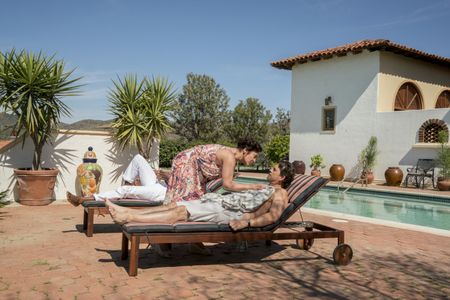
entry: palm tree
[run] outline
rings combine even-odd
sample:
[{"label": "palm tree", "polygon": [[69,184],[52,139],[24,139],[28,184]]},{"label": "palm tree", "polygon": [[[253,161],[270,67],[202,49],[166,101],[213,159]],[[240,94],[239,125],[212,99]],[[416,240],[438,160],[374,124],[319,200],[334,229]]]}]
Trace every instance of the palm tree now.
[{"label": "palm tree", "polygon": [[32,166],[33,170],[41,170],[41,158],[43,147],[59,125],[61,115],[70,116],[69,108],[61,101],[61,97],[78,95],[80,85],[74,85],[81,78],[70,78],[74,70],[64,71],[65,63],[61,60],[56,60],[53,56],[47,57],[41,53],[35,54],[30,51],[23,50],[18,52],[14,49],[5,53],[0,53],[0,108],[17,116],[17,121],[13,129],[19,138],[25,142],[26,137],[30,137],[34,145],[34,150]]},{"label": "palm tree", "polygon": [[113,81],[114,88],[109,91],[110,109],[111,113],[115,116],[112,126],[114,130],[114,135],[123,150],[127,146],[135,146],[143,157],[149,159],[153,143],[159,140],[171,129],[168,117],[174,107],[176,95],[173,89],[173,84],[168,82],[168,80],[158,77],[149,80],[145,78],[141,81],[138,80],[136,75],[125,75],[123,81],[119,78],[117,82]]}]

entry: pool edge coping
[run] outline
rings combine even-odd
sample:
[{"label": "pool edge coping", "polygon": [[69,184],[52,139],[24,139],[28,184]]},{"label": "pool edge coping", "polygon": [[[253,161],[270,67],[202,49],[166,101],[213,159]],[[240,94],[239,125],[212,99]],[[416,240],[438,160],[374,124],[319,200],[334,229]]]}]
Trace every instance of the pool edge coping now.
[{"label": "pool edge coping", "polygon": [[450,230],[441,229],[411,224],[403,223],[392,221],[359,216],[348,214],[328,211],[311,208],[304,207],[300,209],[302,212],[331,217],[341,218],[350,220],[355,221],[385,226],[403,229],[416,231],[433,234],[446,237],[450,237]]}]

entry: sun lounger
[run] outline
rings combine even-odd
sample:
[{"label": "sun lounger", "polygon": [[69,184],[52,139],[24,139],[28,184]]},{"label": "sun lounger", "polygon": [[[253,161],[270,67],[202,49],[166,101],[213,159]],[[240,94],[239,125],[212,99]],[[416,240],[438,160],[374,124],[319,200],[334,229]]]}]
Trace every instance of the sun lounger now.
[{"label": "sun lounger", "polygon": [[[108,209],[105,206],[105,201],[85,201],[81,204],[83,207],[83,229],[85,232],[87,237],[92,237],[94,232],[94,215],[102,216],[109,215]],[[122,206],[136,208],[136,209],[149,207],[156,206],[160,205],[160,202],[155,202],[147,200],[139,199],[121,199],[123,200],[112,201],[116,204]],[[207,183],[206,188],[207,192],[215,192],[219,190],[222,186],[222,179],[220,178],[211,181]]]},{"label": "sun lounger", "polygon": [[345,265],[351,261],[353,253],[351,247],[344,243],[344,232],[333,228],[312,222],[286,222],[292,215],[326,184],[327,180],[320,177],[301,175],[297,175],[288,189],[289,205],[276,222],[261,228],[247,228],[237,232],[232,231],[228,224],[220,224],[200,222],[184,222],[172,224],[138,223],[129,223],[122,226],[122,259],[130,258],[128,272],[130,276],[136,276],[138,264],[140,243],[153,243],[157,244],[170,243],[224,242],[231,242],[261,240],[268,244],[273,240],[284,240],[289,239],[296,240],[299,247],[306,250],[312,246],[314,239],[323,238],[337,238],[337,246],[334,251],[333,258],[336,264]]}]

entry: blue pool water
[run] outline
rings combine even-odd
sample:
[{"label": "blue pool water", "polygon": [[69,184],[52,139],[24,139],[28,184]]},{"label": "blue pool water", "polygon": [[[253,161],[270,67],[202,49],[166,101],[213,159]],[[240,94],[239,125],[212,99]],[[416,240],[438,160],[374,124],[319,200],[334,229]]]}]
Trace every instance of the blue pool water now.
[{"label": "blue pool water", "polygon": [[[306,203],[304,207],[353,215],[372,218],[392,221],[441,229],[450,230],[450,199],[437,197],[417,195],[401,194],[388,192],[360,190],[352,189],[344,193],[332,187],[325,187]],[[261,180],[244,178],[240,177],[237,181],[246,182],[261,182]]]}]

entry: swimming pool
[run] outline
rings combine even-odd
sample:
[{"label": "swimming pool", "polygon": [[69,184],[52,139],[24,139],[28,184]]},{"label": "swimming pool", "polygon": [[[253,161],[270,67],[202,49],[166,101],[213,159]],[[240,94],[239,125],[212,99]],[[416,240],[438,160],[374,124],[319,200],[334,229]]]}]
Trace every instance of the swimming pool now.
[{"label": "swimming pool", "polygon": [[[333,187],[325,187],[306,203],[304,207],[327,211],[342,213],[358,216],[423,226],[441,229],[450,230],[450,199],[430,196],[402,194],[387,192],[363,190],[352,189],[344,193]],[[245,178],[239,177],[237,181],[244,182],[261,182],[261,179]]]}]

